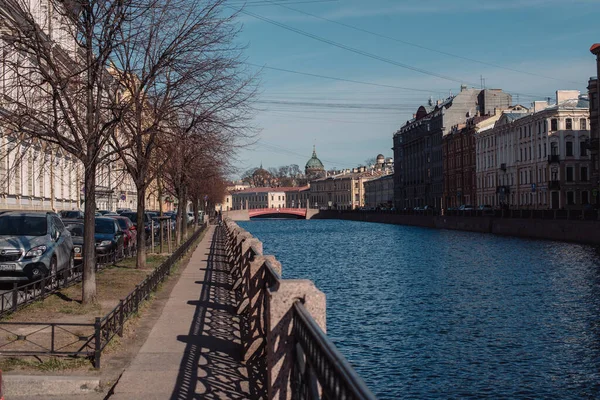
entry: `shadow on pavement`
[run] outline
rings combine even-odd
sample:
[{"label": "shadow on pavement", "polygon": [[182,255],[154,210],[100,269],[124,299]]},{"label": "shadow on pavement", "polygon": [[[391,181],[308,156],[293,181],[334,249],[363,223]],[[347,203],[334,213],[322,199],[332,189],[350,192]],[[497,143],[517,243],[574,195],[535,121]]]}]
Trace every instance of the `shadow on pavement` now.
[{"label": "shadow on pavement", "polygon": [[242,347],[240,342],[239,321],[235,307],[235,295],[232,289],[232,279],[228,272],[227,258],[225,254],[223,233],[221,229],[216,228],[207,262],[207,267],[204,281],[195,283],[204,285],[199,300],[191,300],[187,303],[196,306],[194,317],[188,335],[177,336],[179,341],[187,343],[176,385],[170,400],[213,399],[238,399],[259,398],[263,396],[257,393],[256,385],[250,382],[245,364],[242,359]]}]

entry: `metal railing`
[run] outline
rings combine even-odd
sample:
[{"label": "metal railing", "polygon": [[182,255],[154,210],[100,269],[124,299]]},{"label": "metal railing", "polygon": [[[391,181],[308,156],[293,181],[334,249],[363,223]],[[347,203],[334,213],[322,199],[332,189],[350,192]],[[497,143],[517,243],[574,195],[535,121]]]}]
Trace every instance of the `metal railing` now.
[{"label": "metal railing", "polygon": [[[264,368],[267,375],[271,375],[271,379],[262,383],[271,385],[274,381],[280,387],[269,387],[269,396],[273,397],[273,392],[285,390],[280,386],[288,384],[293,399],[375,399],[374,395],[325,333],[301,301],[293,299],[305,298],[311,294],[297,294],[275,305],[273,295],[286,285],[285,293],[292,286],[297,287],[303,284],[296,280],[288,287],[286,280],[280,277],[280,265],[273,256],[262,256],[262,245],[259,241],[230,221],[223,224],[227,239],[227,249],[230,255],[231,274],[234,281],[233,287],[238,303],[238,313],[241,317],[240,328],[245,360],[249,363],[258,361],[259,368]],[[288,373],[270,371],[274,368],[286,368],[287,358],[282,354],[289,354],[291,359]],[[282,309],[287,309],[286,316],[277,322],[272,320],[275,307],[279,308],[277,314],[281,315]],[[279,378],[283,375],[289,377],[287,383],[282,383]],[[286,336],[291,332],[291,337]]]},{"label": "metal railing", "polygon": [[292,398],[297,399],[376,399],[375,395],[367,388],[363,381],[325,333],[321,329],[300,301],[295,301],[293,307],[293,334],[295,346],[295,362],[292,371]]},{"label": "metal railing", "polygon": [[[103,317],[96,317],[94,323],[17,322],[0,321],[0,332],[7,334],[0,341],[0,354],[16,356],[31,355],[54,355],[85,356],[93,359],[95,368],[100,368],[101,353],[116,335],[122,336],[125,322],[138,312],[140,304],[145,301],[170,274],[174,265],[190,248],[206,228],[205,224],[197,230],[162,263],[154,270],[108,313]],[[64,274],[65,283],[52,276],[18,288],[9,295],[16,296],[17,302],[6,301],[3,293],[0,303],[12,311],[15,303],[19,306],[38,300],[81,279],[81,265],[74,268],[79,274]],[[36,295],[27,295],[29,291]]]}]

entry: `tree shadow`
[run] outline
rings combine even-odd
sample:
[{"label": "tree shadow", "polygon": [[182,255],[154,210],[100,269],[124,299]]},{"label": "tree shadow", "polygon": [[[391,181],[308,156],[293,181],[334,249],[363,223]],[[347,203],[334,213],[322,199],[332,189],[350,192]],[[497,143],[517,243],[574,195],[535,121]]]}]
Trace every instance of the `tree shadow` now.
[{"label": "tree shadow", "polygon": [[240,339],[239,318],[236,313],[235,294],[232,290],[232,278],[228,272],[229,268],[225,254],[225,237],[222,229],[216,228],[208,257],[204,280],[194,283],[203,285],[199,299],[192,299],[187,303],[196,306],[194,316],[188,335],[177,336],[179,341],[186,343],[186,346],[175,388],[170,400],[215,399],[227,398],[232,399],[264,398],[257,390],[257,385],[250,381],[247,369],[242,357],[242,347]]}]

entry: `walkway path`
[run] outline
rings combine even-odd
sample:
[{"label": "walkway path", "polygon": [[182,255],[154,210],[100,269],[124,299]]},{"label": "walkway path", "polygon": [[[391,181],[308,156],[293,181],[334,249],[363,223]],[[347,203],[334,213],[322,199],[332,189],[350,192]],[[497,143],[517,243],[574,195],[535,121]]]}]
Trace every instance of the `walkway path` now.
[{"label": "walkway path", "polygon": [[204,399],[247,399],[251,390],[246,367],[241,360],[241,349],[238,317],[235,312],[231,278],[228,272],[221,230],[211,225],[207,233],[195,251],[172,292],[163,312],[137,356],[123,374],[115,388],[110,400],[161,399],[181,400]]}]

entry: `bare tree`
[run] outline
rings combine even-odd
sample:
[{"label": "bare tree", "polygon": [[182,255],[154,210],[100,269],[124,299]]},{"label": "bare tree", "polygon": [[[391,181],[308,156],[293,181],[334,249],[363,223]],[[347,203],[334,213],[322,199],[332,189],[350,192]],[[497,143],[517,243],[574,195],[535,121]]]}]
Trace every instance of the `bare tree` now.
[{"label": "bare tree", "polygon": [[94,226],[96,175],[98,163],[110,155],[105,145],[123,115],[119,111],[120,89],[111,78],[107,71],[111,54],[123,39],[118,33],[125,22],[136,18],[136,5],[130,0],[43,0],[38,3],[25,0],[3,0],[0,10],[0,40],[3,52],[9,56],[4,60],[7,71],[5,93],[11,100],[5,113],[0,116],[2,124],[12,131],[22,133],[28,137],[37,138],[58,146],[81,161],[84,169],[85,212],[84,247],[84,269],[82,297],[85,304],[96,300]]},{"label": "bare tree", "polygon": [[[244,74],[238,60],[242,50],[234,42],[238,29],[234,23],[236,15],[226,14],[223,4],[226,0],[152,0],[152,9],[133,23],[125,23],[120,32],[123,45],[115,49],[113,75],[123,88],[124,94],[121,105],[126,109],[118,130],[114,132],[112,145],[119,154],[135,183],[138,193],[145,193],[166,159],[162,144],[169,143],[170,150],[178,149],[173,155],[177,158],[191,152],[182,146],[187,145],[191,136],[200,134],[199,126],[219,125],[238,129],[254,92],[253,78]],[[140,244],[137,255],[137,268],[145,267],[144,230],[140,229]],[[137,206],[138,226],[143,226],[145,207],[145,196],[139,194]],[[179,165],[180,178],[184,179],[184,170],[190,167],[187,162]],[[176,195],[186,197],[185,185],[175,185],[183,191]]]}]

